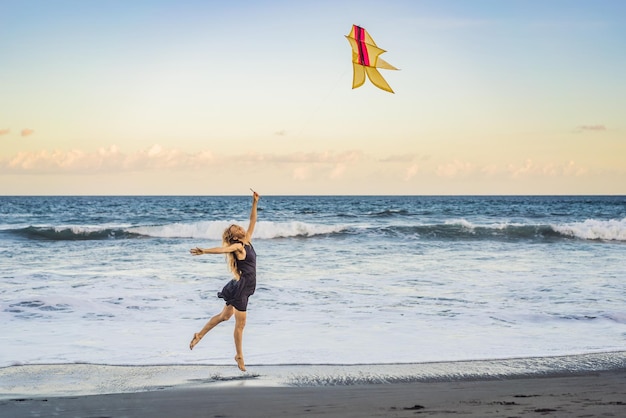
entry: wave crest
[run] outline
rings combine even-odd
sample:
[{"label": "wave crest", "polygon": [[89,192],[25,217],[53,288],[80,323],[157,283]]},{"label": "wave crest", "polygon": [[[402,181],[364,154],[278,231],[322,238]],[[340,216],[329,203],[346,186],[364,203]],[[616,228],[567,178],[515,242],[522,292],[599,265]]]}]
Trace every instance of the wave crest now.
[{"label": "wave crest", "polygon": [[10,231],[29,239],[40,240],[65,241],[98,240],[128,238],[132,238],[134,234],[122,228],[118,227],[74,226],[60,226],[56,227],[40,226],[30,226],[21,229]]},{"label": "wave crest", "polygon": [[[221,240],[224,229],[236,222],[218,221],[203,221],[194,223],[175,223],[162,225],[134,226],[29,226],[21,229],[7,230],[6,232],[13,233],[29,239],[39,240],[66,241],[95,240],[145,238],[183,238]],[[301,237],[309,237],[339,233],[347,228],[341,225],[332,225],[314,224],[295,221],[291,222],[258,222],[255,231],[255,239],[267,239]]]},{"label": "wave crest", "polygon": [[583,222],[579,222],[561,225],[557,225],[552,227],[555,231],[567,236],[588,240],[622,241],[626,241],[626,218],[619,220],[600,220],[588,219]]},{"label": "wave crest", "polygon": [[547,240],[572,239],[606,241],[626,241],[626,218],[621,220],[593,220],[564,224],[532,224],[512,223],[476,224],[464,219],[447,220],[439,224],[409,225],[403,225],[385,226],[379,230],[386,234],[415,236],[421,239],[448,240],[508,240],[512,241],[525,240]]},{"label": "wave crest", "polygon": [[[170,238],[198,238],[205,239],[220,240],[222,236],[222,232],[230,225],[238,222],[212,221],[201,222],[188,224],[173,224],[158,226],[146,226],[130,228],[129,232],[149,237]],[[278,222],[262,221],[257,223],[255,230],[255,238],[260,239],[268,239],[298,237],[308,237],[338,233],[346,229],[346,227],[341,225],[332,225],[314,224],[295,221],[289,222]]]},{"label": "wave crest", "polygon": [[[442,223],[426,224],[378,225],[322,224],[309,223],[297,221],[283,222],[261,221],[256,224],[255,239],[305,238],[356,233],[411,237],[423,240],[501,240],[507,241],[576,239],[585,240],[626,242],[626,218],[619,220],[590,220],[564,224],[530,224],[512,223],[476,224],[464,219],[447,220]],[[161,225],[130,226],[126,225],[80,226],[30,226],[18,229],[2,229],[2,233],[12,233],[30,239],[40,240],[67,241],[147,238],[196,239],[221,240],[223,230],[237,221],[201,221],[190,223],[173,223]]]}]

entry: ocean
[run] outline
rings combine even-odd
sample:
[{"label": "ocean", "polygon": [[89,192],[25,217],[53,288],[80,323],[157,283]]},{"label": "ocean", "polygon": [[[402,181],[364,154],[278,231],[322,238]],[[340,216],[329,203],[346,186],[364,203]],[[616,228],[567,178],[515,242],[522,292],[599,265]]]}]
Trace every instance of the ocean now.
[{"label": "ocean", "polygon": [[[626,196],[262,196],[253,244],[258,256],[258,289],[250,301],[244,339],[246,365],[364,365],[510,359],[623,352],[626,347]],[[234,365],[233,322],[222,324],[208,334],[192,352],[187,348],[192,336],[224,305],[215,295],[231,279],[222,255],[190,256],[189,248],[220,246],[222,230],[232,222],[247,227],[251,196],[0,197],[0,366],[83,363],[105,365]]]}]

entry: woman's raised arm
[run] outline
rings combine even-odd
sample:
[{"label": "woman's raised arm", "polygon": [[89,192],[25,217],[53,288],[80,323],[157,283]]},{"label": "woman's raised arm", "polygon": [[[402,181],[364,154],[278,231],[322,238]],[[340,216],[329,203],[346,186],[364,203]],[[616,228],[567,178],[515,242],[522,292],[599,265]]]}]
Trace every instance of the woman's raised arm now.
[{"label": "woman's raised arm", "polygon": [[257,192],[253,191],[253,201],[250,216],[250,220],[248,228],[246,232],[246,241],[251,242],[252,237],[256,225],[257,217],[257,209],[258,201],[260,196]]}]

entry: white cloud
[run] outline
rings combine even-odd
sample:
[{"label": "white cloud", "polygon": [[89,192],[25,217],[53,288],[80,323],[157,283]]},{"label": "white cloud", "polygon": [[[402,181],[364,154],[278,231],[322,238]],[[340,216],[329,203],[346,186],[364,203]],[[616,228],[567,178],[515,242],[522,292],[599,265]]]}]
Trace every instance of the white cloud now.
[{"label": "white cloud", "polygon": [[470,174],[474,171],[474,167],[472,163],[455,160],[454,161],[443,165],[439,165],[436,171],[436,174],[441,177],[453,178],[463,176]]},{"label": "white cloud", "polygon": [[419,170],[419,166],[417,164],[413,164],[407,168],[405,172],[404,181],[408,181],[417,175],[417,174]]},{"label": "white cloud", "polygon": [[571,177],[573,176],[578,177],[588,173],[588,169],[577,165],[574,161],[569,161],[566,163],[560,163],[550,162],[541,164],[537,163],[530,159],[527,159],[522,165],[508,164],[506,170],[512,178],[519,179],[533,176],[554,177],[561,176]]},{"label": "white cloud", "polygon": [[508,171],[513,178],[518,178],[526,176],[530,173],[535,172],[538,168],[531,159],[527,159],[523,165],[519,167],[514,164],[508,164]]},{"label": "white cloud", "polygon": [[148,156],[151,157],[155,157],[159,155],[163,150],[161,146],[157,144],[154,144],[147,152]]},{"label": "white cloud", "polygon": [[293,180],[308,180],[311,176],[310,172],[310,168],[307,166],[298,166],[293,169],[292,176]]},{"label": "white cloud", "polygon": [[342,163],[340,163],[335,166],[332,170],[329,176],[330,179],[338,179],[342,177],[346,170],[346,165]]},{"label": "white cloud", "polygon": [[590,171],[586,168],[577,166],[575,162],[574,161],[570,161],[567,165],[563,167],[563,174],[567,176],[574,176],[579,177],[584,175],[588,173]]}]

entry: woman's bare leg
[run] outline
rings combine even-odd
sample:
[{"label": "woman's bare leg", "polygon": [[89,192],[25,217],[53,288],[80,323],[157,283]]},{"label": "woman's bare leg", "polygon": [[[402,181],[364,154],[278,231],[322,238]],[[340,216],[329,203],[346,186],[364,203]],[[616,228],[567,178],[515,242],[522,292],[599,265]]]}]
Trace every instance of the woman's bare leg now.
[{"label": "woman's bare leg", "polygon": [[234,337],[236,352],[235,360],[236,360],[238,367],[241,371],[246,371],[243,354],[242,345],[243,336],[243,332],[246,322],[247,315],[246,311],[239,311],[235,309],[234,312],[236,324],[235,323]]},{"label": "woman's bare leg", "polygon": [[220,313],[214,316],[210,319],[199,333],[195,333],[190,343],[190,349],[191,351],[207,333],[216,326],[220,323],[229,320],[232,316],[235,311],[234,307],[230,305],[226,305]]}]

